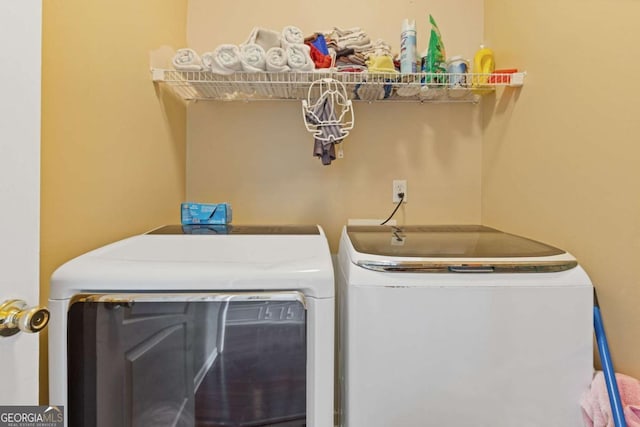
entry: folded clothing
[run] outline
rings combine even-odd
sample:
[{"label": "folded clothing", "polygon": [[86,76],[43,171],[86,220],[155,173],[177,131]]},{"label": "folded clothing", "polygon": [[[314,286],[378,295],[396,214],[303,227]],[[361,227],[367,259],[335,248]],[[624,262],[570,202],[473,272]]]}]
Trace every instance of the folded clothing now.
[{"label": "folded clothing", "polygon": [[370,47],[366,50],[362,50],[360,51],[365,53],[377,56],[392,56],[392,51],[391,46],[382,39],[379,39],[374,42],[370,43]]},{"label": "folded clothing", "polygon": [[349,65],[347,64],[362,66],[366,68],[366,60],[365,56],[359,53],[350,55],[337,57],[336,62],[337,65]]},{"label": "folded clothing", "polygon": [[332,65],[332,57],[328,55],[323,54],[316,46],[310,43],[305,43],[310,49],[310,56],[316,68],[330,68]]},{"label": "folded clothing", "polygon": [[336,27],[331,31],[325,34],[326,38],[331,40],[333,45],[337,49],[353,48],[357,46],[369,46],[371,42],[369,37],[364,31],[359,28],[355,28],[343,30]]},{"label": "folded clothing", "polygon": [[290,70],[290,67],[286,64],[288,64],[288,58],[285,50],[279,47],[271,47],[266,53],[265,59],[266,63],[266,71],[273,72],[285,72]]},{"label": "folded clothing", "polygon": [[305,37],[304,43],[308,45],[313,45],[319,51],[324,55],[330,55],[327,44],[326,40],[323,34],[319,33],[315,33],[311,36]]},{"label": "folded clothing", "polygon": [[363,32],[361,28],[357,27],[350,28],[344,29],[338,27],[334,27],[332,30],[326,31],[323,33],[332,39],[336,39],[344,37],[348,37],[354,34],[362,33]]},{"label": "folded clothing", "polygon": [[266,71],[266,54],[264,49],[259,44],[245,44],[240,47],[240,62],[241,62],[243,71],[248,72],[261,72]]},{"label": "folded clothing", "polygon": [[329,55],[330,53],[327,46],[326,40],[322,34],[319,34],[315,41],[310,42],[324,55]]},{"label": "folded clothing", "polygon": [[186,48],[182,48],[177,51],[172,60],[172,64],[176,70],[185,71],[200,71],[203,69],[201,59],[194,49]]},{"label": "folded clothing", "polygon": [[[368,35],[361,28],[341,29],[335,26],[334,29],[324,33],[326,44],[331,54],[335,53],[336,61],[336,66],[361,65],[365,65],[365,61],[374,57],[379,57],[392,56],[391,46],[383,40],[379,39],[372,41]],[[391,67],[385,66],[384,71],[380,70],[373,70],[373,72],[392,72]]]},{"label": "folded clothing", "polygon": [[292,44],[287,47],[286,50],[288,60],[288,64],[290,68],[294,71],[312,71],[316,68],[310,56],[310,49],[308,45],[302,44]]},{"label": "folded clothing", "polygon": [[[582,409],[583,419],[586,427],[614,427],[614,422],[604,376],[603,371],[598,371],[594,376],[590,388],[582,396],[580,404]],[[615,375],[623,408],[625,419],[628,427],[640,427],[640,381],[632,377],[622,374],[616,373]]]},{"label": "folded clothing", "polygon": [[265,52],[274,47],[281,47],[282,38],[281,34],[275,31],[259,27],[255,27],[251,32],[247,40],[244,44],[256,44],[263,48]]},{"label": "folded clothing", "polygon": [[341,64],[337,63],[336,66],[336,70],[339,72],[344,72],[359,73],[364,72],[368,69],[364,66],[363,66],[352,64]]},{"label": "folded clothing", "polygon": [[224,44],[217,47],[211,54],[207,56],[207,63],[210,63],[210,67],[211,71],[217,74],[228,75],[242,70],[242,64],[240,60],[240,53],[239,49],[236,45],[228,44]]},{"label": "folded clothing", "polygon": [[369,73],[389,73],[396,74],[398,73],[394,66],[393,60],[392,56],[382,55],[380,56],[370,56],[367,61],[367,65]]},{"label": "folded clothing", "polygon": [[336,53],[336,58],[339,58],[345,56],[354,55],[355,53],[355,52],[353,48],[344,48],[346,49],[337,50]]}]

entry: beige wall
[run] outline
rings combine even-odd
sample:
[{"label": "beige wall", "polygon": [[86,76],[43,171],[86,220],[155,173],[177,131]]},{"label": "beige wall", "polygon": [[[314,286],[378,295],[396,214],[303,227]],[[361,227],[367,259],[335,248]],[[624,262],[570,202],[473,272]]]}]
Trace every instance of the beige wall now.
[{"label": "beige wall", "polygon": [[[167,43],[184,44],[186,34],[186,0],[162,1],[118,0],[107,2],[88,2],[81,0],[48,0],[43,2],[42,181],[41,230],[41,303],[46,303],[49,293],[49,277],[56,268],[67,260],[106,243],[164,224],[179,222],[179,205],[185,192],[185,107],[163,91],[156,92],[149,73],[149,51]],[[41,341],[41,402],[47,402],[46,335]]]},{"label": "beige wall", "polygon": [[640,198],[638,194],[640,149],[639,136],[637,70],[640,65],[638,54],[640,3],[631,1],[600,2],[568,1],[509,2],[486,0],[485,19],[486,38],[495,50],[498,66],[516,65],[529,72],[526,83],[517,100],[509,105],[486,103],[483,160],[482,215],[484,223],[556,244],[572,252],[584,266],[596,285],[613,358],[617,370],[640,378],[640,271],[636,267],[640,258]]},{"label": "beige wall", "polygon": [[[337,241],[341,228],[349,218],[386,218],[394,207],[391,200],[392,179],[408,179],[408,204],[396,215],[400,223],[476,223],[480,221],[481,109],[476,105],[429,105],[394,103],[355,103],[355,128],[344,144],[345,158],[325,167],[312,154],[313,139],[302,123],[301,104],[297,102],[223,103],[200,102],[188,106],[187,196],[191,201],[210,202],[229,201],[234,207],[234,223],[319,223],[325,228],[333,252],[337,251]],[[404,18],[416,19],[419,51],[426,50],[429,36],[428,14],[432,13],[439,25],[448,54],[470,56],[482,41],[483,27],[483,3],[477,0],[435,1],[404,1],[392,4],[381,1],[324,1],[320,9],[307,2],[281,0],[273,2],[235,1],[232,6],[219,1],[191,0],[189,4],[188,27],[188,45],[201,53],[212,50],[221,43],[242,43],[255,25],[279,31],[286,25],[296,25],[307,34],[337,26],[344,28],[360,26],[374,39],[382,38],[398,52],[401,24]]]}]

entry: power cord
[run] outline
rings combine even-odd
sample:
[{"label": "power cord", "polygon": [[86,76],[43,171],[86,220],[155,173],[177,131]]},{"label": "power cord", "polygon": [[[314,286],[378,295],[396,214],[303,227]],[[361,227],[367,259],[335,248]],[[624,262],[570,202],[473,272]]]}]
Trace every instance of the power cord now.
[{"label": "power cord", "polygon": [[398,193],[398,195],[400,199],[397,205],[389,217],[384,221],[379,225],[384,225],[393,218],[393,217],[399,208],[402,204],[404,199],[405,194],[402,192]]}]

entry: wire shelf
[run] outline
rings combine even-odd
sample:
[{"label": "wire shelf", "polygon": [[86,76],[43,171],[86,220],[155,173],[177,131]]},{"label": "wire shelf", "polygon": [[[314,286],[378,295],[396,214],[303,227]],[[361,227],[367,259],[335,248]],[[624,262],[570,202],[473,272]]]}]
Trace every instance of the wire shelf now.
[{"label": "wire shelf", "polygon": [[308,72],[276,72],[254,73],[239,72],[228,75],[221,75],[206,71],[182,71],[163,69],[152,69],[152,81],[165,83],[180,97],[187,100],[246,101],[271,100],[302,100],[308,97],[309,89],[314,81],[325,78],[331,78],[337,80],[345,85],[349,99],[366,102],[408,101],[413,102],[478,102],[482,95],[493,92],[497,87],[504,86],[518,87],[523,85],[526,72],[485,74],[473,73],[458,74],[454,73],[411,73],[413,74],[320,71]]}]

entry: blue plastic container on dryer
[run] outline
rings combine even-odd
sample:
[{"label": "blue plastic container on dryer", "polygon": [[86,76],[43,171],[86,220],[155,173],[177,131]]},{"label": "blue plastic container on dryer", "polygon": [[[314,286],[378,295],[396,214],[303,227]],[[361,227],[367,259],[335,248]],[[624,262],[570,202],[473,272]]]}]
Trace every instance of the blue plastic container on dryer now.
[{"label": "blue plastic container on dryer", "polygon": [[181,222],[183,225],[204,224],[224,224],[231,223],[232,219],[232,213],[231,206],[227,203],[214,204],[194,203],[181,203]]}]

